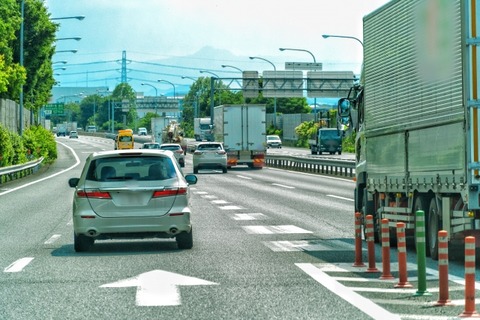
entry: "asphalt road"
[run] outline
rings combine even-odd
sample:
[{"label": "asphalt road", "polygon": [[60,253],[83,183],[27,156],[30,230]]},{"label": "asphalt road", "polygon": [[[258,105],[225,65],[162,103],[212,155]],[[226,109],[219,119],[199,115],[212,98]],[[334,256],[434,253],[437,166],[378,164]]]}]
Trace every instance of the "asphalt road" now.
[{"label": "asphalt road", "polygon": [[[190,250],[178,250],[173,240],[106,241],[96,243],[91,253],[74,253],[71,216],[72,189],[67,184],[69,177],[79,177],[84,158],[92,151],[113,148],[112,140],[82,136],[78,139],[58,138],[59,158],[54,165],[33,176],[0,185],[0,234],[2,241],[0,253],[0,319],[289,319],[452,319],[464,311],[464,287],[462,261],[453,261],[450,266],[450,297],[455,306],[433,307],[438,298],[437,262],[427,259],[428,294],[414,296],[418,288],[416,254],[410,250],[408,254],[410,289],[394,289],[398,279],[379,280],[381,272],[368,273],[365,268],[352,267],[354,260],[353,181],[274,169],[251,170],[246,167],[233,168],[226,174],[213,170],[200,170],[198,183],[191,187],[192,220],[194,227],[194,247]],[[380,246],[376,245],[376,267],[381,270]],[[192,173],[191,155],[187,154],[185,172]],[[396,264],[392,262],[392,275],[398,276]],[[286,148],[271,152],[295,152]],[[396,250],[392,248],[392,260],[396,261]],[[363,257],[365,264],[367,255],[364,251]]]}]

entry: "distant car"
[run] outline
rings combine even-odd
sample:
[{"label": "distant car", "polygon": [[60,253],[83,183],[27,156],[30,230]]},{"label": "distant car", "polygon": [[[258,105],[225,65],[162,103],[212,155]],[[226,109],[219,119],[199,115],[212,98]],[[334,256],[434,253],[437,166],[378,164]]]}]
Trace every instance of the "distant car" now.
[{"label": "distant car", "polygon": [[267,148],[282,148],[282,142],[279,136],[277,135],[267,135]]},{"label": "distant car", "polygon": [[197,176],[190,174],[184,175],[171,152],[155,150],[129,149],[125,150],[96,152],[89,155],[80,177],[69,179],[69,186],[75,189],[73,200],[73,216],[74,248],[76,252],[89,251],[97,240],[118,239],[175,238],[179,249],[189,249],[193,247],[192,226],[190,218],[189,198],[190,194],[189,187],[197,182]]},{"label": "distant car", "polygon": [[142,145],[142,149],[160,149],[160,144],[158,143],[145,143]]},{"label": "distant car", "polygon": [[164,143],[166,144],[161,144],[160,147],[161,150],[169,150],[173,152],[175,156],[181,167],[184,167],[185,165],[185,156],[184,151],[180,144],[170,143]]},{"label": "distant car", "polygon": [[142,136],[140,135],[142,135],[146,136],[148,133],[147,129],[145,127],[142,127],[138,128],[138,135]]},{"label": "distant car", "polygon": [[222,143],[216,142],[200,142],[197,146],[193,154],[193,169],[194,173],[198,173],[199,169],[210,168],[217,168],[221,169],[223,173],[227,173],[227,156],[226,152],[223,147]]},{"label": "distant car", "polygon": [[70,131],[69,136],[69,138],[77,138],[78,140],[78,135],[77,131]]},{"label": "distant car", "polygon": [[88,127],[87,125],[86,131],[90,133],[95,133],[97,130],[95,125],[89,125]]}]

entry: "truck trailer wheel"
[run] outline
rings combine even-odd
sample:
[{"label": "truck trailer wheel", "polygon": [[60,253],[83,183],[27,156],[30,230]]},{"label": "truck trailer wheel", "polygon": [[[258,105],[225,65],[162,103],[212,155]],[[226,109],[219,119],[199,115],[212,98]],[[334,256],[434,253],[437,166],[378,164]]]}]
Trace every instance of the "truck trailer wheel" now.
[{"label": "truck trailer wheel", "polygon": [[437,205],[437,202],[435,198],[431,199],[428,214],[428,232],[426,237],[427,241],[427,255],[430,254],[430,257],[434,260],[438,260],[438,231],[442,228],[440,219],[439,218],[439,209]]}]

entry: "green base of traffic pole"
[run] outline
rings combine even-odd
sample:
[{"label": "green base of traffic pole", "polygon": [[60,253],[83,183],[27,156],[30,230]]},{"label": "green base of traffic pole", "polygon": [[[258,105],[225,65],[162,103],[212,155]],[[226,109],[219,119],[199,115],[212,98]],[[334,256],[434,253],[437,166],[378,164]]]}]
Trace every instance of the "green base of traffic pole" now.
[{"label": "green base of traffic pole", "polygon": [[416,229],[415,238],[417,251],[418,285],[418,289],[414,296],[427,296],[432,294],[427,291],[426,274],[426,250],[425,227],[425,212],[419,209],[416,213],[415,227]]}]

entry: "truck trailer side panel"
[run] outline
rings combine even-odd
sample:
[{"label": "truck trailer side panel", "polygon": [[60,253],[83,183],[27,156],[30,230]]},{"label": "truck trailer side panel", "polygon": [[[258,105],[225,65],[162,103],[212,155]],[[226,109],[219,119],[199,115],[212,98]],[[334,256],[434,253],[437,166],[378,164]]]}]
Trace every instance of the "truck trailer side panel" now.
[{"label": "truck trailer side panel", "polygon": [[434,258],[438,257],[438,230],[445,228],[448,232],[451,245],[462,243],[466,235],[480,235],[480,114],[478,110],[480,106],[478,73],[480,24],[477,20],[480,0],[393,0],[364,18],[364,62],[363,83],[353,88],[360,99],[355,101],[357,95],[349,97],[352,104],[359,103],[351,112],[358,112],[352,119],[359,119],[359,123],[354,125],[357,130],[357,184],[355,192],[355,210],[374,215],[377,233],[380,219],[387,218],[393,229],[398,221],[406,223],[407,235],[414,236],[416,212],[422,210],[425,215],[427,253]]}]

